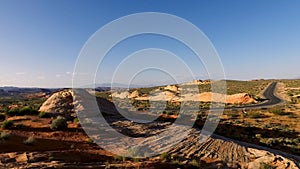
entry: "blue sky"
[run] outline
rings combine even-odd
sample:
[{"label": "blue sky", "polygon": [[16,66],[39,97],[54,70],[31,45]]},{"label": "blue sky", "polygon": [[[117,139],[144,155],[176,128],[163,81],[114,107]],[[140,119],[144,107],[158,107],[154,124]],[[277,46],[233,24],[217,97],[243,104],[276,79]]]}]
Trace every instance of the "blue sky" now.
[{"label": "blue sky", "polygon": [[[171,0],[159,1],[123,0],[95,1],[27,0],[28,1],[0,0],[0,86],[28,86],[51,87],[67,87],[72,85],[72,74],[77,57],[81,49],[90,36],[105,24],[123,16],[140,12],[160,12],[172,14],[188,20],[204,32],[216,48],[224,67],[225,74],[228,79],[239,79],[243,80],[261,78],[299,78],[300,48],[300,1],[296,0],[285,1],[281,0],[247,1],[242,0],[216,1],[176,1]],[[105,64],[101,64],[97,76],[96,82],[108,82],[116,65],[120,62],[121,58],[137,50],[146,47],[159,47],[163,49],[174,51],[187,61],[190,54],[176,42],[167,39],[154,36],[145,36],[141,37],[134,37],[116,47],[105,60]],[[157,72],[143,74],[148,80],[144,78],[136,79],[135,83],[144,84],[148,83],[153,84],[160,82],[165,75],[155,76]],[[200,67],[197,76],[205,78],[206,72]],[[184,74],[178,74],[181,80],[185,80]],[[118,82],[123,83],[122,78]]]}]

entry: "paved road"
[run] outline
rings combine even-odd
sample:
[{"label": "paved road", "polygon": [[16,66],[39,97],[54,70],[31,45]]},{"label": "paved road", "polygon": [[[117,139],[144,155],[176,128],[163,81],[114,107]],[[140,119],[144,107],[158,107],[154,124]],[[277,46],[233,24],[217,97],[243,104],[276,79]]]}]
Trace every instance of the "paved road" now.
[{"label": "paved road", "polygon": [[236,107],[234,108],[243,109],[260,108],[265,108],[273,106],[278,104],[283,103],[283,100],[276,96],[275,93],[277,82],[272,82],[264,92],[263,95],[266,100],[267,101],[265,101],[261,103],[250,105]]}]

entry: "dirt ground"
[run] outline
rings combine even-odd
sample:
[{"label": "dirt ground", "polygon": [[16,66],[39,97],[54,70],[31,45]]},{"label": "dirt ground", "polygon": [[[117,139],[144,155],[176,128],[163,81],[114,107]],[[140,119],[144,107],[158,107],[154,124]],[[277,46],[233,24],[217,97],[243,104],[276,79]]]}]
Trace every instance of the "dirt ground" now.
[{"label": "dirt ground", "polygon": [[[245,110],[226,110],[222,116],[217,128],[214,136],[204,143],[199,142],[199,129],[202,128],[207,117],[207,112],[202,112],[199,116],[193,128],[188,130],[189,136],[177,145],[171,149],[163,156],[159,156],[143,158],[128,158],[113,154],[103,149],[92,141],[86,134],[79,123],[72,120],[68,122],[68,128],[61,131],[55,131],[50,129],[50,125],[54,119],[50,117],[46,118],[41,118],[37,115],[30,115],[8,117],[5,119],[14,121],[13,127],[6,129],[0,129],[1,136],[0,143],[0,168],[165,168],[252,168],[259,168],[261,163],[266,162],[266,165],[280,168],[284,166],[291,169],[298,168],[300,164],[299,151],[300,125],[299,121],[300,113],[300,103],[292,100],[297,99],[300,89],[298,88],[287,87],[285,83],[279,83],[276,94],[287,102],[278,106],[265,109]],[[143,125],[129,120],[124,120],[118,116],[111,118],[115,111],[111,103],[103,99],[98,100],[103,103],[102,108],[109,111],[108,115],[112,125],[121,133],[130,136],[138,137],[151,136],[166,130],[170,124],[175,121],[178,116],[174,115],[162,115],[155,122]],[[161,143],[150,137],[145,142],[155,149],[164,149]],[[171,137],[181,130],[180,126],[177,131],[176,128],[167,133],[165,137]],[[29,138],[34,138],[33,142],[29,144],[24,143]],[[277,155],[277,151],[282,152]]]}]

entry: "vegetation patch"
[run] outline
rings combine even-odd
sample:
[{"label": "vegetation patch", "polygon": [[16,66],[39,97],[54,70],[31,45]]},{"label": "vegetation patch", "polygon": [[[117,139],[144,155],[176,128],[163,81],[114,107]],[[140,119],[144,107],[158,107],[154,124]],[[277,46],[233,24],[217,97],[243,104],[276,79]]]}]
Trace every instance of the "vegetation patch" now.
[{"label": "vegetation patch", "polygon": [[259,95],[261,91],[263,91],[268,85],[271,81],[267,80],[263,80],[245,81],[240,81],[228,80],[226,81],[227,89],[227,94],[247,93],[251,94],[250,95],[250,96],[255,97]]},{"label": "vegetation patch", "polygon": [[4,121],[6,119],[6,115],[2,113],[0,115],[0,121]]},{"label": "vegetation patch", "polygon": [[264,114],[260,112],[256,111],[249,111],[245,113],[244,116],[250,118],[264,118],[269,117]]},{"label": "vegetation patch", "polygon": [[286,112],[282,109],[278,109],[274,108],[275,109],[271,109],[270,111],[272,114],[279,115],[289,115],[293,113],[289,112]]},{"label": "vegetation patch", "polygon": [[201,168],[202,167],[201,162],[194,159],[189,163],[189,164],[194,167]]},{"label": "vegetation patch", "polygon": [[7,140],[10,136],[10,134],[4,131],[2,133],[1,131],[0,138],[0,139],[5,140]]},{"label": "vegetation patch", "polygon": [[79,119],[78,118],[74,118],[73,122],[75,123],[79,123]]},{"label": "vegetation patch", "polygon": [[91,144],[94,143],[93,139],[92,138],[88,138],[87,141],[87,143]]},{"label": "vegetation patch", "polygon": [[269,164],[263,162],[260,164],[260,168],[258,169],[274,169],[277,168]]},{"label": "vegetation patch", "polygon": [[117,161],[121,161],[125,162],[126,161],[126,157],[125,156],[117,155],[113,157],[115,158],[114,159]]},{"label": "vegetation patch", "polygon": [[237,112],[239,111],[231,111],[227,113],[228,118],[233,119],[237,118],[241,115]]},{"label": "vegetation patch", "polygon": [[32,145],[36,143],[36,139],[32,136],[31,136],[27,138],[23,143],[27,145]]},{"label": "vegetation patch", "polygon": [[10,120],[4,120],[2,123],[1,128],[5,129],[9,129],[9,128],[13,127],[14,123],[14,121]]},{"label": "vegetation patch", "polygon": [[46,112],[40,112],[39,115],[40,118],[50,118],[51,117],[50,113]]},{"label": "vegetation patch", "polygon": [[26,107],[18,108],[14,108],[9,110],[7,113],[8,116],[17,116],[32,115],[37,115],[39,114],[38,110],[35,109],[31,107],[27,106]]},{"label": "vegetation patch", "polygon": [[51,123],[50,128],[53,130],[63,130],[67,129],[67,122],[66,118],[62,117],[63,116],[58,116],[57,119],[56,119]]},{"label": "vegetation patch", "polygon": [[170,155],[167,153],[165,152],[161,154],[160,157],[162,160],[169,160],[170,159]]},{"label": "vegetation patch", "polygon": [[268,146],[274,146],[278,144],[279,142],[279,140],[275,138],[261,138],[260,140],[260,144],[261,143]]}]

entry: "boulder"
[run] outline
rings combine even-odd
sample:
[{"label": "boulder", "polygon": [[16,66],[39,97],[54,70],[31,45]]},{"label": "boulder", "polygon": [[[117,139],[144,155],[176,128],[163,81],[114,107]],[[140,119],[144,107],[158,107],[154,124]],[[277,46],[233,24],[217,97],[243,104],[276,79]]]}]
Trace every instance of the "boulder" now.
[{"label": "boulder", "polygon": [[41,112],[57,113],[66,114],[70,114],[74,113],[73,96],[73,92],[70,90],[63,90],[58,92],[57,92],[50,96],[42,105],[39,110]]}]

